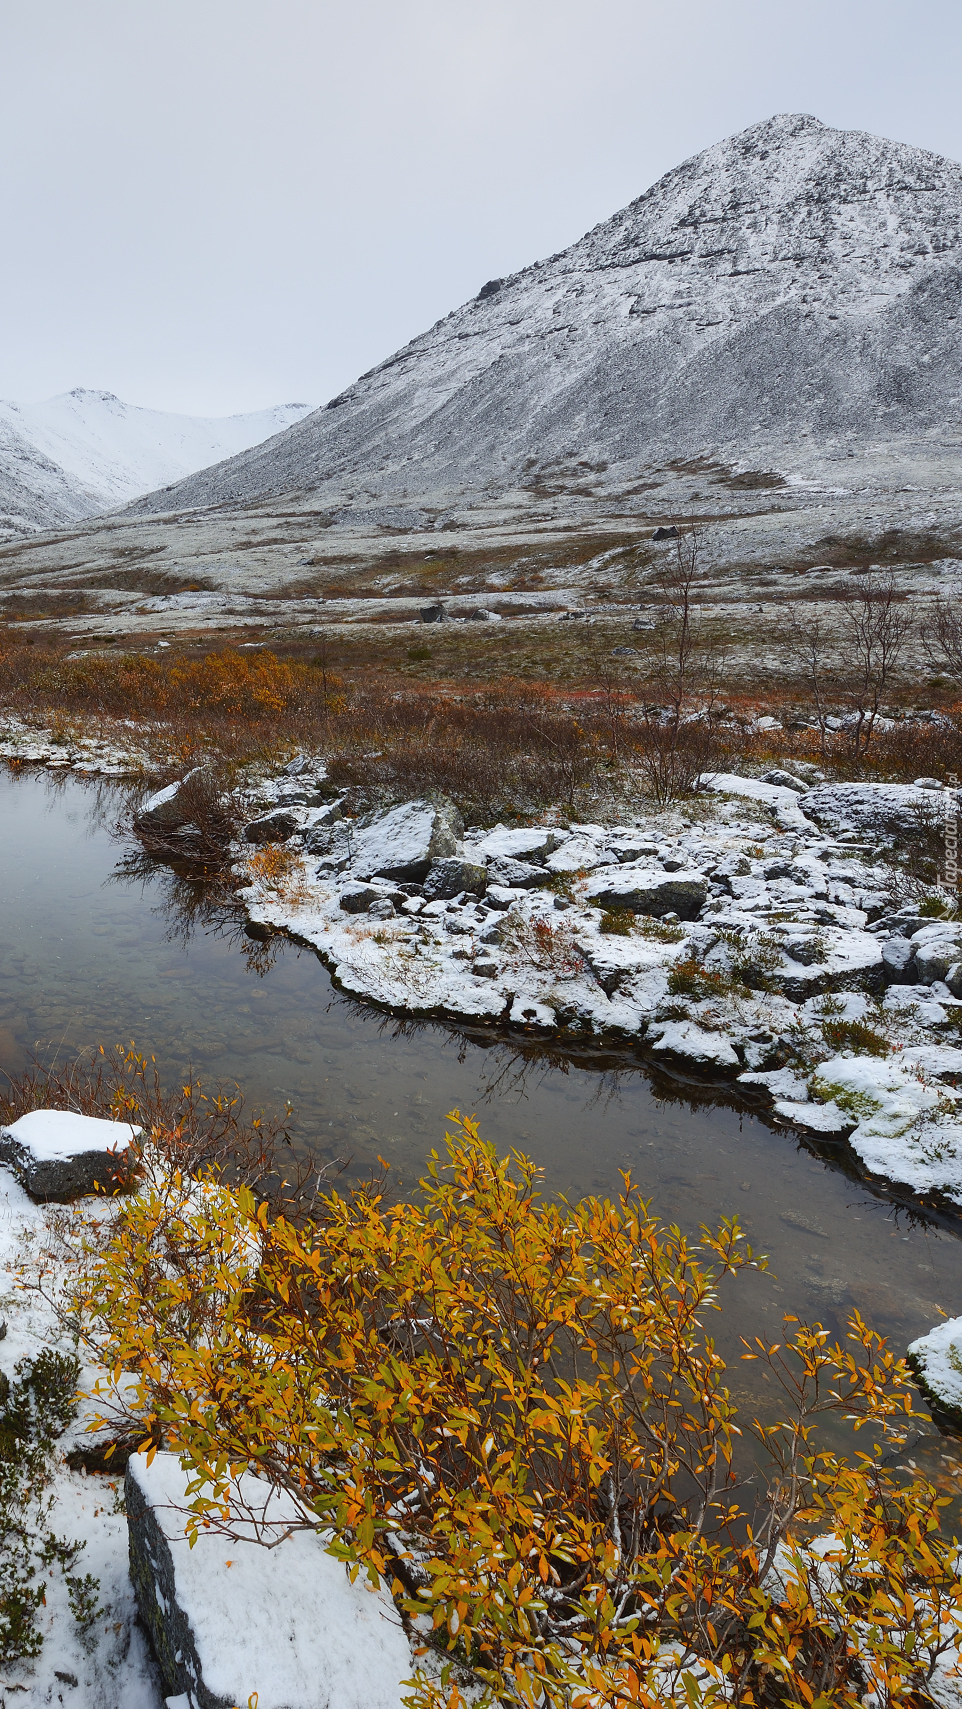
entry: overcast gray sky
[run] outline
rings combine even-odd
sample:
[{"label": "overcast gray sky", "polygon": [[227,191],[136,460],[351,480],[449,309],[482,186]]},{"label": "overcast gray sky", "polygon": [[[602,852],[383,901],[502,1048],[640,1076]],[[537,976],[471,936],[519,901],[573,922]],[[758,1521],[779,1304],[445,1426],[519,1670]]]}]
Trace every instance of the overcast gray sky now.
[{"label": "overcast gray sky", "polygon": [[5,254],[0,274],[0,397],[33,401],[79,385],[108,388],[131,403],[215,415],[293,400],[321,402],[496,276],[564,247],[693,152],[777,111],[802,111],[962,158],[962,5],[953,0],[557,0],[29,0],[4,0],[0,12],[0,106]]}]

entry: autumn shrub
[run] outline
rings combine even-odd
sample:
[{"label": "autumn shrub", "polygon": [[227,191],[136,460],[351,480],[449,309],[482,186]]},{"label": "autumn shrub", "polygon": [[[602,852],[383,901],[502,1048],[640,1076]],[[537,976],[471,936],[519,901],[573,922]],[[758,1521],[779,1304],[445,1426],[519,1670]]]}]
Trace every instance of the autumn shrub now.
[{"label": "autumn shrub", "polygon": [[[190,1475],[184,1529],[237,1534],[240,1471],[256,1472],[265,1495],[276,1489],[348,1568],[388,1587],[422,1653],[432,1645],[456,1671],[420,1669],[404,1699],[416,1709],[503,1704],[545,1709],[724,1704],[849,1709],[926,1703],[937,1664],[951,1655],[962,1621],[956,1542],[941,1535],[935,1488],[891,1464],[911,1416],[908,1369],[854,1313],[843,1345],[789,1316],[783,1340],[745,1344],[780,1400],[768,1421],[738,1410],[705,1315],[720,1308],[722,1280],[759,1266],[735,1221],[691,1239],[659,1223],[627,1177],[618,1201],[546,1202],[531,1162],[501,1159],[455,1111],[444,1160],[434,1153],[416,1201],[389,1204],[379,1189],[327,1195],[317,1218],[296,1228],[245,1191],[169,1178],[122,1205],[109,1242],[88,1251],[73,1292],[79,1330],[106,1368],[136,1385],[143,1438],[177,1453]],[[821,1420],[867,1433],[866,1451],[849,1460],[820,1438]],[[755,1437],[756,1471],[744,1479],[743,1434]]]},{"label": "autumn shrub", "polygon": [[215,1168],[225,1180],[254,1187],[261,1198],[285,1207],[290,1215],[304,1209],[306,1184],[317,1177],[317,1164],[294,1158],[283,1120],[250,1111],[236,1082],[207,1085],[190,1073],[170,1089],[164,1085],[154,1057],[139,1052],[133,1042],[111,1048],[100,1046],[63,1063],[37,1062],[18,1074],[0,1076],[0,1126],[8,1126],[30,1110],[53,1108],[129,1123],[143,1130],[142,1151],[163,1168],[195,1176]]},{"label": "autumn shrub", "polygon": [[706,969],[695,957],[689,957],[674,965],[668,973],[668,991],[670,995],[688,997],[694,1000],[700,1000],[714,998],[721,999],[731,995],[734,989],[744,991],[745,987],[740,985],[729,975],[718,969]]},{"label": "autumn shrub", "polygon": [[282,844],[270,844],[256,850],[248,858],[249,877],[256,887],[288,903],[296,903],[306,894],[300,858],[297,851]]},{"label": "autumn shrub", "polygon": [[567,978],[575,977],[586,965],[573,928],[561,919],[557,923],[538,915],[530,916],[511,910],[501,929],[500,940],[509,962]]}]

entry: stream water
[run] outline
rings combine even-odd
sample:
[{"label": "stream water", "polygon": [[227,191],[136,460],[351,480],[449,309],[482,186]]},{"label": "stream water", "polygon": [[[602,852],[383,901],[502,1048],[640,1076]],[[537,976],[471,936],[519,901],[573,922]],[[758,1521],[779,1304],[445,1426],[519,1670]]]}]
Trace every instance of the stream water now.
[{"label": "stream water", "polygon": [[[798,1137],[752,1113],[710,1101],[703,1088],[652,1074],[632,1052],[563,1051],[537,1040],[427,1023],[402,1024],[339,994],[317,956],[279,937],[257,946],[228,914],[192,914],[163,868],[138,879],[117,870],[123,852],[109,829],[123,804],[123,791],[44,771],[0,772],[0,1070],[19,1072],[34,1058],[59,1061],[98,1044],[129,1043],[155,1055],[165,1079],[183,1074],[189,1063],[204,1082],[236,1082],[252,1104],[275,1114],[290,1102],[292,1138],[320,1158],[348,1157],[359,1175],[384,1156],[401,1186],[414,1183],[452,1108],[479,1115],[485,1136],[528,1153],[544,1168],[547,1192],[615,1194],[628,1167],[659,1215],[688,1229],[737,1213],[754,1247],[771,1255],[771,1274],[740,1277],[717,1328],[720,1348],[737,1358],[739,1334],[778,1336],[786,1309],[838,1329],[854,1305],[899,1348],[937,1322],[940,1306],[952,1316],[962,1311],[962,1229],[904,1209],[847,1174],[840,1160],[812,1152]],[[943,1441],[938,1450],[949,1485],[959,1488],[953,1446]],[[748,1390],[749,1366],[733,1373],[735,1391]]]}]

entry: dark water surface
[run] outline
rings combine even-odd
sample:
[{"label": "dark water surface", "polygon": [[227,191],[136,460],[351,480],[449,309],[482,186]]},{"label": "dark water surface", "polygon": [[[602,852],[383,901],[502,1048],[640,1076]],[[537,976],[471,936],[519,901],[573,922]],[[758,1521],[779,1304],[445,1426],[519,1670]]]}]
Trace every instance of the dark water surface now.
[{"label": "dark water surface", "polygon": [[898,1208],[756,1115],[704,1102],[704,1092],[652,1076],[632,1055],[549,1054],[534,1040],[465,1032],[436,1024],[402,1025],[337,993],[317,956],[282,939],[256,947],[229,917],[187,920],[163,870],[143,881],[116,876],[122,849],[108,832],[124,801],[120,790],[33,770],[16,774],[0,770],[0,1070],[20,1071],[36,1052],[44,1061],[72,1056],[85,1047],[130,1042],[155,1055],[168,1082],[190,1063],[204,1081],[237,1081],[250,1103],[275,1113],[293,1104],[293,1139],[321,1157],[350,1156],[359,1174],[383,1155],[402,1184],[413,1183],[452,1108],[480,1115],[483,1133],[501,1148],[519,1147],[545,1168],[547,1190],[574,1196],[618,1191],[620,1170],[629,1167],[659,1215],[688,1229],[737,1213],[755,1247],[770,1254],[773,1276],[743,1276],[732,1289],[718,1344],[734,1357],[739,1333],[777,1335],[783,1310],[818,1319],[834,1330],[854,1305],[899,1348],[937,1322],[939,1305],[952,1316],[962,1311],[962,1243],[955,1231]]}]

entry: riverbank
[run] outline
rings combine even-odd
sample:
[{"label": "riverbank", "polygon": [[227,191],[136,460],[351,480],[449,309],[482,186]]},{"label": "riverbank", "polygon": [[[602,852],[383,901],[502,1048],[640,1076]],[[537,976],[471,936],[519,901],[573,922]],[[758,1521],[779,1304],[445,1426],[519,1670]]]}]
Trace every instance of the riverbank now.
[{"label": "riverbank", "polygon": [[761,779],[711,773],[693,801],[620,824],[579,824],[550,813],[534,826],[464,827],[453,805],[422,800],[348,819],[341,794],[325,786],[322,766],[305,758],[281,777],[262,778],[247,800],[254,814],[233,852],[232,871],[253,932],[285,931],[318,951],[344,991],[397,1013],[516,1025],[554,1036],[630,1040],[652,1060],[673,1061],[767,1097],[778,1120],[849,1143],[869,1172],[962,1205],[962,922],[949,895],[908,879],[897,855],[906,838],[935,834],[957,797],[930,779],[916,785],[814,784],[778,772]]}]

